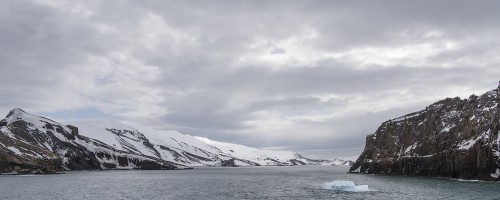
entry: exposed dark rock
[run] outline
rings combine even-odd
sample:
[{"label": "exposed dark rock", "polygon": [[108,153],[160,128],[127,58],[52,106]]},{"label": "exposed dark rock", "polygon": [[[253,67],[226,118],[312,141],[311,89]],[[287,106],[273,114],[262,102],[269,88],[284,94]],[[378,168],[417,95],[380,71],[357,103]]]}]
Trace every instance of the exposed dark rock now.
[{"label": "exposed dark rock", "polygon": [[221,166],[226,167],[237,167],[237,165],[235,163],[235,159],[230,159],[228,160],[224,160],[221,162]]},{"label": "exposed dark rock", "polygon": [[[222,160],[221,162],[221,166],[224,167],[232,167],[247,166],[260,166],[260,164],[246,160],[234,158],[232,159],[226,160]],[[246,163],[243,165],[237,164],[236,161],[240,162],[241,163]],[[280,163],[276,165],[285,165],[284,163]],[[288,165],[290,165],[289,163]]]},{"label": "exposed dark rock", "polygon": [[108,169],[112,169],[116,168],[116,165],[111,163],[103,163],[103,167],[104,167]]},{"label": "exposed dark rock", "polygon": [[212,160],[207,158],[195,155],[188,152],[182,152],[183,155],[190,158],[192,160],[210,161],[212,161]]},{"label": "exposed dark rock", "polygon": [[[39,147],[32,144],[28,142],[21,142],[15,139],[10,138],[3,133],[2,129],[0,129],[0,140],[2,145],[0,145],[0,173],[21,173],[19,174],[28,173],[52,173],[63,169],[61,166],[61,158],[57,157],[54,153],[44,148]],[[21,153],[27,153],[36,152],[38,156],[34,157],[22,156],[8,148],[11,146],[16,146],[20,154]]]},{"label": "exposed dark rock", "polygon": [[71,134],[74,136],[75,136],[79,135],[78,128],[74,126],[70,125],[65,126],[67,127],[71,130]]},{"label": "exposed dark rock", "polygon": [[306,163],[302,161],[295,159],[291,159],[290,162],[294,165],[306,165]]},{"label": "exposed dark rock", "polygon": [[500,180],[499,149],[499,97],[498,93],[500,89],[496,89],[479,96],[472,95],[468,99],[448,98],[433,104],[423,110],[384,122],[375,133],[367,136],[365,149],[350,169],[350,172],[354,172],[374,174],[394,174],[428,176],[436,176],[465,179]]}]

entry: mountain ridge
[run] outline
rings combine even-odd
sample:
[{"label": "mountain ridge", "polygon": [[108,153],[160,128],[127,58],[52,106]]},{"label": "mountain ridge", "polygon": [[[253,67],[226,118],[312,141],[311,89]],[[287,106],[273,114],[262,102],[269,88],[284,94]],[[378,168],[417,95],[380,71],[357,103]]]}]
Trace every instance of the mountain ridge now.
[{"label": "mountain ridge", "polygon": [[[198,137],[182,134],[175,131],[157,131],[143,127],[139,130],[129,125],[113,120],[103,120],[77,121],[62,123],[40,116],[32,115],[19,108],[14,108],[0,123],[0,173],[52,173],[63,170],[124,169],[188,169],[198,166],[239,166],[284,165],[304,165],[319,164],[320,161],[306,158],[295,152],[262,150],[241,145],[214,141],[205,138],[205,142]],[[212,144],[206,144],[209,140]]]}]

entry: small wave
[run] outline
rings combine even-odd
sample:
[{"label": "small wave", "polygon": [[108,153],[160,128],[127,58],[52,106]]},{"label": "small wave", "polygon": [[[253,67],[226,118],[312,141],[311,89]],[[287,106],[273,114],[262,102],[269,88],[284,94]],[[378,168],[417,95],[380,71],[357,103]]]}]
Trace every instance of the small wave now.
[{"label": "small wave", "polygon": [[353,181],[331,181],[333,182],[325,183],[323,184],[323,188],[331,190],[345,191],[350,192],[364,192],[373,191],[375,190],[369,189],[368,185],[360,185],[356,186]]},{"label": "small wave", "polygon": [[475,180],[461,179],[457,179],[457,181],[466,182],[483,182],[480,180]]},{"label": "small wave", "polygon": [[478,180],[472,179],[464,179],[450,178],[446,178],[446,179],[454,181],[465,182],[489,182],[487,181]]}]

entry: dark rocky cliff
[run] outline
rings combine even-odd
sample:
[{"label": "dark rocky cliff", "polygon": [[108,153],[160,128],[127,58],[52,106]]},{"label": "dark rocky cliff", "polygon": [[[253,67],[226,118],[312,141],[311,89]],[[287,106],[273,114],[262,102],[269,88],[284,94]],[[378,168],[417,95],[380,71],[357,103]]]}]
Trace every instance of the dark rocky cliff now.
[{"label": "dark rocky cliff", "polygon": [[435,103],[420,111],[384,122],[374,133],[367,136],[365,149],[349,170],[354,173],[436,176],[465,179],[500,180],[499,125],[499,87],[480,96],[471,95],[468,99],[448,98]]}]

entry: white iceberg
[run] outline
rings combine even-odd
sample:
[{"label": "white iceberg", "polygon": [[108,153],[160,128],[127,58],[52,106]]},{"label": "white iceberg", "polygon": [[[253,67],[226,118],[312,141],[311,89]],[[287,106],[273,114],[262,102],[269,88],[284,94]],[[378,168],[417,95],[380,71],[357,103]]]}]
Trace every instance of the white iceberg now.
[{"label": "white iceberg", "polygon": [[361,192],[374,191],[370,189],[369,189],[368,185],[360,185],[356,186],[353,181],[332,181],[334,182],[325,183],[323,184],[323,188],[331,190],[335,190],[353,192]]}]

